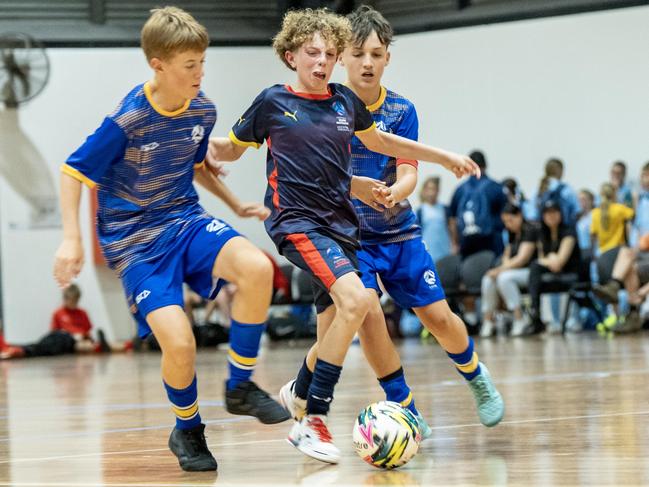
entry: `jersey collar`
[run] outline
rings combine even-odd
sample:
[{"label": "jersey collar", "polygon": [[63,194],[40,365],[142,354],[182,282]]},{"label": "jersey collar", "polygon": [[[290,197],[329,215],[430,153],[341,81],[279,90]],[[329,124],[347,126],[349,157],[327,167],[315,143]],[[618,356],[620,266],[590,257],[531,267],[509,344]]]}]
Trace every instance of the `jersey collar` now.
[{"label": "jersey collar", "polygon": [[185,104],[178,109],[172,112],[165,110],[155,103],[152,97],[149,82],[145,82],[143,88],[143,90],[148,101],[154,110],[161,115],[168,117],[172,117],[180,114],[184,112],[188,109],[191,102],[191,99],[186,100]]},{"label": "jersey collar", "polygon": [[366,107],[368,111],[373,112],[380,108],[384,102],[386,98],[387,94],[387,91],[385,87],[381,86],[380,94],[379,97],[376,102]]}]

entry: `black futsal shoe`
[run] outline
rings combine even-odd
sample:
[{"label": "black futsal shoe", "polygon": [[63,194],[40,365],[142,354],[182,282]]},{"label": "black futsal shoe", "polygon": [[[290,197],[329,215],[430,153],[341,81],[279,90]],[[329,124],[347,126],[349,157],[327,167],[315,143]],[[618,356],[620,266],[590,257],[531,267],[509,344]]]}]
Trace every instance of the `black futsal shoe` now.
[{"label": "black futsal shoe", "polygon": [[234,389],[228,391],[226,386],[225,400],[226,408],[229,413],[237,415],[247,415],[257,417],[263,424],[273,424],[282,422],[290,419],[290,414],[276,401],[267,393],[261,389],[253,381],[245,381],[238,384]]},{"label": "black futsal shoe", "polygon": [[217,462],[207,447],[206,440],[204,433],[205,425],[201,424],[194,428],[186,430],[174,428],[170,436],[168,444],[170,449],[176,456],[182,469],[186,471],[217,471]]}]

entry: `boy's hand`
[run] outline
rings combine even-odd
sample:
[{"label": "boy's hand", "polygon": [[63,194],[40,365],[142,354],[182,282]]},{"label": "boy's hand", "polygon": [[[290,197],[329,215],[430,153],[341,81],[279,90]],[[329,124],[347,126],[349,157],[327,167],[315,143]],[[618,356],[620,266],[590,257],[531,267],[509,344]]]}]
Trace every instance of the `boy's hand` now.
[{"label": "boy's hand", "polygon": [[396,198],[393,192],[391,187],[382,187],[378,188],[372,188],[372,192],[375,200],[377,201],[386,208],[391,208],[395,206],[396,202]]},{"label": "boy's hand", "polygon": [[390,189],[386,186],[384,182],[367,177],[361,176],[353,176],[351,183],[351,192],[352,196],[358,199],[367,205],[378,211],[382,212],[384,209],[382,205],[387,202],[387,198],[386,194],[391,194]]},{"label": "boy's hand", "polygon": [[240,207],[237,212],[237,215],[243,218],[255,217],[261,221],[265,220],[271,215],[271,210],[260,203],[242,203]]},{"label": "boy's hand", "polygon": [[467,175],[473,175],[480,179],[481,176],[481,171],[478,165],[471,159],[467,156],[457,154],[449,152],[447,155],[447,160],[442,165],[459,179]]},{"label": "boy's hand", "polygon": [[206,158],[206,167],[214,176],[219,177],[226,177],[229,173],[229,171],[225,169],[225,163],[216,161],[210,162],[207,159],[209,159],[209,153]]},{"label": "boy's hand", "polygon": [[66,288],[71,282],[80,272],[84,262],[83,249],[82,244],[80,239],[64,239],[57,251],[55,255],[54,272],[54,277],[60,288]]}]

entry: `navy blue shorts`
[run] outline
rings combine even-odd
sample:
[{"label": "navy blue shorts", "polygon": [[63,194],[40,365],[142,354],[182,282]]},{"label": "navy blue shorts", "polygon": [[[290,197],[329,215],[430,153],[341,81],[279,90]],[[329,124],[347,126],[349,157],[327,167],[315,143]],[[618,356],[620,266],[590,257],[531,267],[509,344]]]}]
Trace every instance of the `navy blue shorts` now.
[{"label": "navy blue shorts", "polygon": [[187,283],[196,293],[206,299],[214,299],[226,281],[212,277],[212,272],[216,257],[227,242],[232,238],[241,235],[226,223],[217,219],[200,217],[191,223],[165,255],[152,261],[135,264],[126,270],[121,279],[131,311],[137,323],[139,336],[143,338],[150,334],[151,330],[146,321],[146,316],[153,311],[166,306],[175,305],[183,307],[183,282]]},{"label": "navy blue shorts", "polygon": [[356,254],[356,249],[353,245],[341,242],[329,236],[316,232],[309,232],[287,235],[280,247],[280,253],[295,265],[311,275],[314,292],[314,299],[317,313],[321,313],[334,303],[329,293],[331,286],[342,276],[351,272],[358,273],[358,260]]},{"label": "navy blue shorts", "polygon": [[398,305],[404,309],[422,307],[445,299],[445,295],[437,274],[434,263],[421,238],[415,238],[403,242],[384,244],[363,244],[358,252],[359,266],[361,273],[361,278],[366,288],[374,289],[381,295],[377,277],[379,276],[385,289]]}]

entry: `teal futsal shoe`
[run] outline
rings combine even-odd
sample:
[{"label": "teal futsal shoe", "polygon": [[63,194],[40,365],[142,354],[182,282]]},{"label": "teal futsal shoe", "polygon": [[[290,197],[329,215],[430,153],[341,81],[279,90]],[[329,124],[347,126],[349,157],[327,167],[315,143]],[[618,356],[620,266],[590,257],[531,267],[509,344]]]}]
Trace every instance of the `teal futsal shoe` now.
[{"label": "teal futsal shoe", "polygon": [[501,395],[497,390],[494,385],[488,370],[484,364],[480,362],[481,373],[468,382],[475,399],[479,417],[482,424],[488,427],[492,427],[498,424],[502,420],[505,410],[504,402]]},{"label": "teal futsal shoe", "polygon": [[432,435],[432,430],[425,420],[419,411],[418,414],[414,416],[417,420],[418,425],[422,440],[425,439],[430,438]]}]

